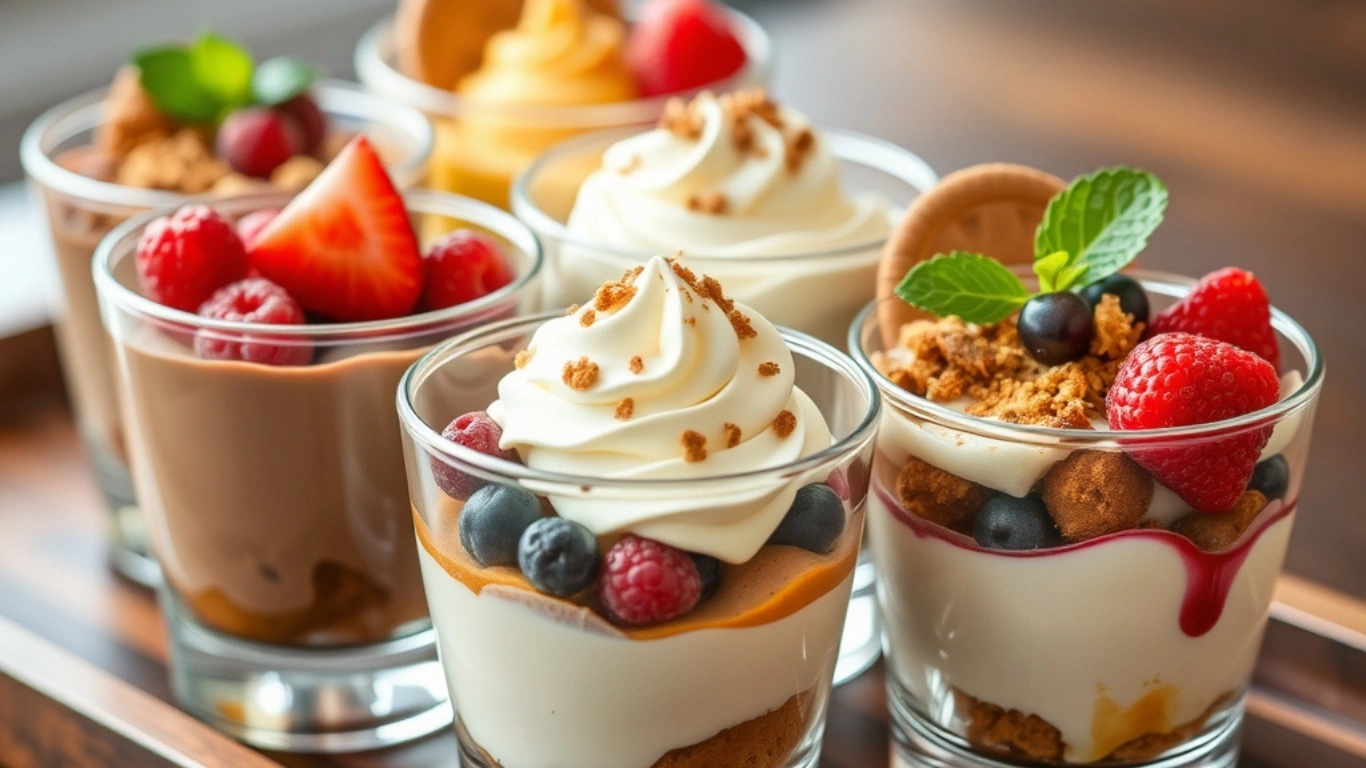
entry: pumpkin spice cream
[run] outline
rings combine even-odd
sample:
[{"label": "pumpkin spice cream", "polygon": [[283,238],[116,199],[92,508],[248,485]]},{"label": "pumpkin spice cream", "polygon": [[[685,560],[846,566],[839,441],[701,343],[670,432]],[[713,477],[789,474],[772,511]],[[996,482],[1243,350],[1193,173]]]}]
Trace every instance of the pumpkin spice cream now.
[{"label": "pumpkin spice cream", "polygon": [[498,399],[484,412],[462,415],[442,434],[468,448],[520,462],[532,471],[613,481],[682,481],[660,489],[535,495],[536,480],[506,485],[475,478],[438,458],[431,459],[434,486],[415,515],[421,567],[467,757],[501,768],[786,766],[814,750],[857,558],[862,522],[861,504],[846,502],[846,483],[823,484],[831,467],[707,486],[719,476],[781,467],[830,448],[834,440],[820,408],[797,384],[794,355],[774,326],[726,296],[718,282],[658,256],[601,287],[587,304],[539,326],[498,386]]}]

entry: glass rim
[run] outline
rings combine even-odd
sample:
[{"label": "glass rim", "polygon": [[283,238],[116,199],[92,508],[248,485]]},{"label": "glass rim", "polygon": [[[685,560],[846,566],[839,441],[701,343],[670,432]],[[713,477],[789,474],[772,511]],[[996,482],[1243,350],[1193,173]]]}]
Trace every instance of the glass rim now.
[{"label": "glass rim", "polygon": [[[56,162],[43,145],[53,132],[73,133],[103,124],[102,107],[111,87],[104,86],[67,99],[45,111],[27,127],[21,139],[19,153],[22,167],[30,178],[58,193],[102,204],[142,208],[166,208],[185,202],[194,196],[172,191],[135,187],[94,178],[63,167]],[[409,106],[388,101],[354,83],[332,79],[316,81],[311,90],[319,96],[319,106],[326,115],[345,111],[334,100],[347,99],[358,105],[376,122],[399,127],[418,143],[411,157],[389,169],[391,176],[401,179],[420,179],[431,154],[435,139],[431,123],[423,113]]]},{"label": "glass rim", "polygon": [[506,211],[477,200],[435,190],[413,189],[399,191],[409,212],[451,217],[485,228],[527,254],[531,265],[509,284],[475,300],[444,309],[382,320],[286,326],[205,318],[194,313],[168,307],[143,296],[120,283],[112,273],[115,257],[126,257],[130,242],[154,219],[168,214],[183,204],[204,203],[217,210],[229,209],[245,213],[287,202],[295,193],[285,191],[232,197],[191,197],[172,207],[155,209],[123,221],[99,242],[92,260],[92,271],[98,297],[117,310],[178,326],[215,331],[289,337],[301,341],[362,338],[368,342],[389,340],[412,331],[431,332],[431,327],[470,317],[498,305],[529,287],[543,268],[544,258],[540,241],[530,229]]},{"label": "glass rim", "polygon": [[[582,105],[489,105],[480,107],[480,113],[581,127],[627,125],[655,119],[670,99],[688,96],[709,88],[729,90],[769,81],[772,66],[773,48],[770,37],[753,18],[735,8],[723,6],[725,12],[735,25],[748,57],[745,67],[729,77],[699,88],[676,94],[637,98],[629,101]],[[376,21],[358,40],[353,56],[353,66],[360,81],[370,88],[402,103],[440,117],[459,118],[465,111],[465,102],[458,94],[412,79],[399,71],[388,62],[394,17],[391,13]]]},{"label": "glass rim", "polygon": [[564,316],[563,311],[551,311],[492,323],[448,339],[427,352],[406,370],[397,387],[396,402],[399,418],[405,432],[430,453],[467,464],[497,477],[544,486],[625,490],[659,491],[674,488],[696,489],[700,484],[720,484],[760,480],[774,476],[800,474],[854,452],[874,438],[880,421],[882,399],[879,388],[870,376],[836,348],[809,335],[784,327],[777,328],[789,348],[840,374],[860,388],[869,401],[858,426],[823,450],[790,462],[746,471],[682,479],[619,479],[536,470],[519,463],[481,453],[445,438],[419,415],[413,401],[416,389],[431,372],[468,354],[498,343],[495,339],[514,332],[530,333],[549,320]]},{"label": "glass rim", "polygon": [[[1288,396],[1269,406],[1247,414],[1214,422],[1187,426],[1123,431],[1049,427],[1011,423],[967,414],[908,392],[883,375],[873,363],[862,341],[866,327],[881,328],[875,312],[883,302],[901,300],[894,295],[871,301],[859,312],[849,329],[847,343],[855,362],[876,384],[890,405],[894,404],[935,425],[948,427],[982,437],[1034,444],[1082,443],[1112,447],[1161,442],[1174,439],[1213,438],[1248,428],[1274,425],[1309,406],[1322,388],[1325,366],[1317,345],[1308,332],[1285,312],[1273,306],[1271,310],[1271,326],[1293,344],[1306,359],[1308,369],[1300,386]],[[1185,295],[1196,282],[1191,277],[1168,272],[1138,269],[1123,272],[1140,282],[1145,290],[1173,298]],[[1014,271],[1028,270],[1028,265],[1015,267]]]},{"label": "glass rim", "polygon": [[[515,178],[511,190],[511,207],[515,214],[529,225],[539,235],[572,246],[636,262],[643,261],[658,254],[590,241],[575,234],[563,223],[545,211],[532,200],[529,190],[533,179],[551,163],[602,143],[609,146],[617,141],[643,133],[639,127],[624,127],[594,132],[559,143],[540,155]],[[899,179],[923,194],[938,183],[939,177],[920,156],[892,142],[875,136],[837,128],[821,128],[820,132],[829,142],[837,160],[865,166]],[[688,251],[682,255],[691,262],[731,263],[742,262],[770,262],[777,263],[856,255],[882,249],[891,235],[859,243],[803,253],[736,257]]]}]

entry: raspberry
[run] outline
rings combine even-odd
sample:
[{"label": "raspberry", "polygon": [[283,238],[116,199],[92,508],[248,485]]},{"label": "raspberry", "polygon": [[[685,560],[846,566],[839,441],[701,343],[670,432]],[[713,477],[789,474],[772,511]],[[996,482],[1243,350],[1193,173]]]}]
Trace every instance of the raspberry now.
[{"label": "raspberry", "polygon": [[[1105,400],[1109,425],[1116,430],[1152,429],[1207,424],[1254,412],[1274,404],[1279,396],[1279,382],[1275,369],[1263,358],[1226,342],[1183,333],[1167,333],[1143,341],[1126,357]],[[1260,453],[1269,438],[1271,425],[1222,437],[1182,440],[1181,445],[1128,449],[1134,459],[1191,506],[1205,512],[1223,512],[1233,506],[1249,484]]]},{"label": "raspberry", "polygon": [[1270,321],[1270,304],[1265,290],[1252,273],[1231,266],[1204,276],[1186,297],[1163,311],[1153,321],[1149,330],[1150,335],[1177,332],[1193,334],[1230,343],[1260,356],[1279,371],[1279,348]]},{"label": "raspberry", "polygon": [[301,129],[293,120],[282,113],[267,107],[250,107],[230,113],[219,129],[216,142],[217,153],[238,173],[257,178],[269,178],[274,170],[295,155],[302,153],[305,143]]},{"label": "raspberry", "polygon": [[484,296],[512,282],[514,274],[497,242],[487,236],[468,229],[461,229],[451,233],[435,243],[424,260],[425,287],[421,304],[423,311],[432,311],[462,304]]},{"label": "raspberry", "polygon": [[268,208],[251,212],[242,217],[237,223],[236,230],[244,245],[249,249],[261,233],[280,214],[280,209]]},{"label": "raspberry", "polygon": [[135,256],[135,263],[144,294],[152,300],[169,307],[193,313],[220,288],[246,276],[248,264],[244,246],[231,224],[206,205],[186,205],[170,215],[158,218],[147,225],[139,240]]},{"label": "raspberry", "polygon": [[[306,321],[303,311],[282,287],[262,278],[249,278],[228,285],[218,291],[199,308],[198,315],[210,319],[271,325],[303,325]],[[201,328],[195,335],[194,346],[196,354],[203,359],[220,360],[237,360],[279,366],[306,365],[312,360],[313,347],[306,339],[296,336],[268,334],[250,334]]]},{"label": "raspberry", "polygon": [[[463,414],[451,422],[442,432],[442,437],[477,452],[515,462],[517,458],[515,451],[501,449],[499,445],[502,435],[502,429],[485,411]],[[437,458],[432,458],[431,464],[436,483],[448,496],[461,501],[468,500],[474,492],[487,485],[487,481],[462,471]]]},{"label": "raspberry", "polygon": [[620,623],[628,625],[646,625],[664,622],[686,614],[694,608],[701,597],[702,581],[693,559],[686,553],[656,541],[629,534],[618,541],[605,556],[602,601]]}]

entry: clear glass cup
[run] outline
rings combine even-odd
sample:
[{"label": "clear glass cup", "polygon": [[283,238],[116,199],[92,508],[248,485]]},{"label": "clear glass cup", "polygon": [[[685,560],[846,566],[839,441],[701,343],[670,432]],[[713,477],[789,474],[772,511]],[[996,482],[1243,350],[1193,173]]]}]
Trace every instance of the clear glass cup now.
[{"label": "clear glass cup", "polygon": [[[431,117],[436,131],[436,146],[432,155],[427,186],[481,199],[507,209],[513,179],[542,152],[571,137],[602,129],[647,125],[659,119],[670,96],[640,98],[631,101],[578,106],[476,105],[451,92],[412,79],[400,73],[394,61],[392,16],[380,20],[359,40],[353,61],[360,81],[377,94],[420,110]],[[727,79],[706,86],[717,92],[768,85],[771,75],[772,48],[768,36],[753,19],[731,8],[725,9],[749,58],[745,67]],[[675,94],[686,98],[697,91]]]},{"label": "clear glass cup", "polygon": [[[1282,401],[1237,419],[1191,427],[1140,431],[1046,429],[974,417],[913,395],[879,373],[872,357],[896,341],[892,304],[872,303],[849,331],[857,362],[876,379],[886,401],[870,491],[868,536],[879,567],[878,598],[885,624],[890,709],[899,756],[908,766],[989,766],[1095,764],[1174,768],[1232,768],[1236,763],[1243,701],[1293,524],[1324,367],[1311,337],[1286,314],[1272,310],[1282,356]],[[1018,497],[1041,490],[1054,518],[1143,503],[1146,472],[1119,453],[1178,452],[1260,430],[1271,436],[1261,459],[1280,463],[1289,482],[1281,496],[1245,494],[1240,506],[1219,516],[1193,511],[1173,492],[1156,483],[1141,527],[1023,552],[982,548],[970,533],[971,517],[950,528],[940,523],[974,511],[997,492]],[[1188,291],[1192,280],[1137,271],[1156,314]]]},{"label": "clear glass cup", "polygon": [[[854,576],[879,401],[871,381],[841,353],[803,334],[782,330],[795,359],[796,383],[821,408],[836,441],[831,448],[790,464],[747,473],[692,480],[628,481],[546,473],[478,453],[440,437],[440,430],[456,415],[486,408],[497,396],[497,386],[536,329],[554,314],[497,324],[449,341],[423,358],[404,376],[398,399],[424,582],[456,713],[461,765],[484,768],[542,768],[559,765],[629,768],[738,765],[772,768],[816,765],[837,645]],[[731,606],[687,624],[687,619],[644,629],[619,629],[578,604],[534,593],[512,568],[478,569],[465,554],[457,533],[461,503],[442,493],[433,470],[463,472],[490,482],[525,488],[543,499],[595,499],[606,502],[770,494],[783,485],[843,473],[852,492],[845,506],[849,522],[831,554],[777,568],[777,559],[798,550],[768,546],[743,566],[723,565],[720,590],[703,605]],[[756,613],[749,604],[772,607],[775,598],[785,607]]]},{"label": "clear glass cup", "polygon": [[[146,526],[137,505],[127,465],[126,434],[117,399],[113,363],[107,335],[101,325],[90,263],[99,241],[121,222],[149,210],[177,206],[189,198],[185,195],[106,182],[80,173],[81,151],[92,146],[94,134],[106,120],[104,88],[61,103],[37,119],[26,131],[21,144],[21,157],[37,207],[48,221],[61,293],[50,300],[58,341],[58,349],[80,431],[95,470],[97,482],[110,514],[110,557],[116,570],[134,580],[153,587],[159,579],[156,563],[149,555]],[[433,142],[430,124],[420,112],[386,103],[350,84],[326,82],[313,89],[318,102],[335,130],[367,133],[390,161],[390,171],[397,184],[408,186],[421,179]]]},{"label": "clear glass cup", "polygon": [[[502,243],[517,273],[516,281],[480,299],[448,309],[385,321],[287,327],[212,320],[165,307],[141,296],[133,259],[142,230],[160,211],[133,218],[114,230],[95,253],[94,276],[104,322],[113,340],[135,483],[165,578],[160,598],[167,617],[173,690],[183,708],[231,735],[262,748],[292,751],[356,751],[410,740],[450,724],[451,712],[439,670],[414,547],[399,427],[391,401],[403,372],[437,342],[482,324],[536,310],[541,253],[533,234],[509,215],[484,203],[417,189],[405,195],[411,218],[440,215],[490,234]],[[199,358],[193,346],[204,339],[271,344],[292,366]],[[230,219],[288,202],[284,193],[229,199],[212,205]]]}]

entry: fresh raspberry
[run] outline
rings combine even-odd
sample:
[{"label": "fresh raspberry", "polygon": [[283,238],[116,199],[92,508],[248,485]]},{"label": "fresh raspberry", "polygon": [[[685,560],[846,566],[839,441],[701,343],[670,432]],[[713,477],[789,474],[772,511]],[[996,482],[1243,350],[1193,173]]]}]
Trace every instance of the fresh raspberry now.
[{"label": "fresh raspberry", "polygon": [[245,247],[250,249],[263,230],[280,214],[280,209],[274,208],[268,208],[251,212],[242,217],[237,223],[236,230]]},{"label": "fresh raspberry", "polygon": [[1259,355],[1279,371],[1279,348],[1270,320],[1270,304],[1265,290],[1252,273],[1232,267],[1210,273],[1202,278],[1186,297],[1163,311],[1154,319],[1150,327],[1150,335],[1175,332],[1189,333],[1223,341]]},{"label": "fresh raspberry", "polygon": [[[199,316],[212,319],[268,325],[303,325],[306,321],[303,311],[282,287],[262,278],[249,278],[231,284],[219,290],[199,308]],[[304,338],[280,334],[252,334],[206,329],[201,329],[195,334],[194,345],[196,354],[203,359],[220,360],[238,360],[277,366],[306,365],[312,360],[313,345]]]},{"label": "fresh raspberry", "polygon": [[643,95],[650,96],[682,92],[712,84],[735,74],[746,64],[747,54],[732,28],[730,20],[721,8],[708,0],[649,0],[641,9],[638,23],[634,27],[628,44],[627,57]]},{"label": "fresh raspberry", "polygon": [[664,622],[686,614],[694,608],[701,597],[702,581],[693,559],[686,553],[656,541],[629,534],[618,541],[605,556],[602,601],[620,623],[628,625],[646,625]]},{"label": "fresh raspberry", "polygon": [[[500,449],[499,445],[502,435],[502,427],[484,411],[463,414],[451,422],[442,432],[442,437],[477,452],[511,461],[517,461],[516,451]],[[464,472],[434,457],[431,464],[436,483],[448,496],[461,501],[468,500],[474,492],[487,485],[487,481]]]},{"label": "fresh raspberry", "polygon": [[265,107],[250,107],[230,113],[219,129],[216,142],[217,153],[227,161],[234,171],[251,177],[268,178],[274,170],[295,155],[303,151],[304,139],[300,128],[293,119],[278,111]]},{"label": "fresh raspberry", "polygon": [[458,305],[484,296],[512,282],[514,273],[498,243],[488,236],[468,229],[460,229],[447,235],[434,244],[424,260],[425,284],[421,306],[425,312]]},{"label": "fresh raspberry", "polygon": [[184,206],[169,216],[160,217],[148,224],[139,240],[135,256],[136,269],[145,295],[160,304],[192,313],[218,289],[246,276],[248,263],[243,243],[229,222],[204,204]]},{"label": "fresh raspberry", "polygon": [[[1279,396],[1279,382],[1275,369],[1263,358],[1225,342],[1184,333],[1167,333],[1143,341],[1126,357],[1106,398],[1107,422],[1115,430],[1138,430],[1206,424],[1251,413],[1274,404]],[[1248,486],[1259,456],[1270,435],[1271,425],[1222,437],[1181,440],[1179,445],[1128,449],[1133,458],[1190,505],[1203,512],[1221,512],[1230,509]]]}]

